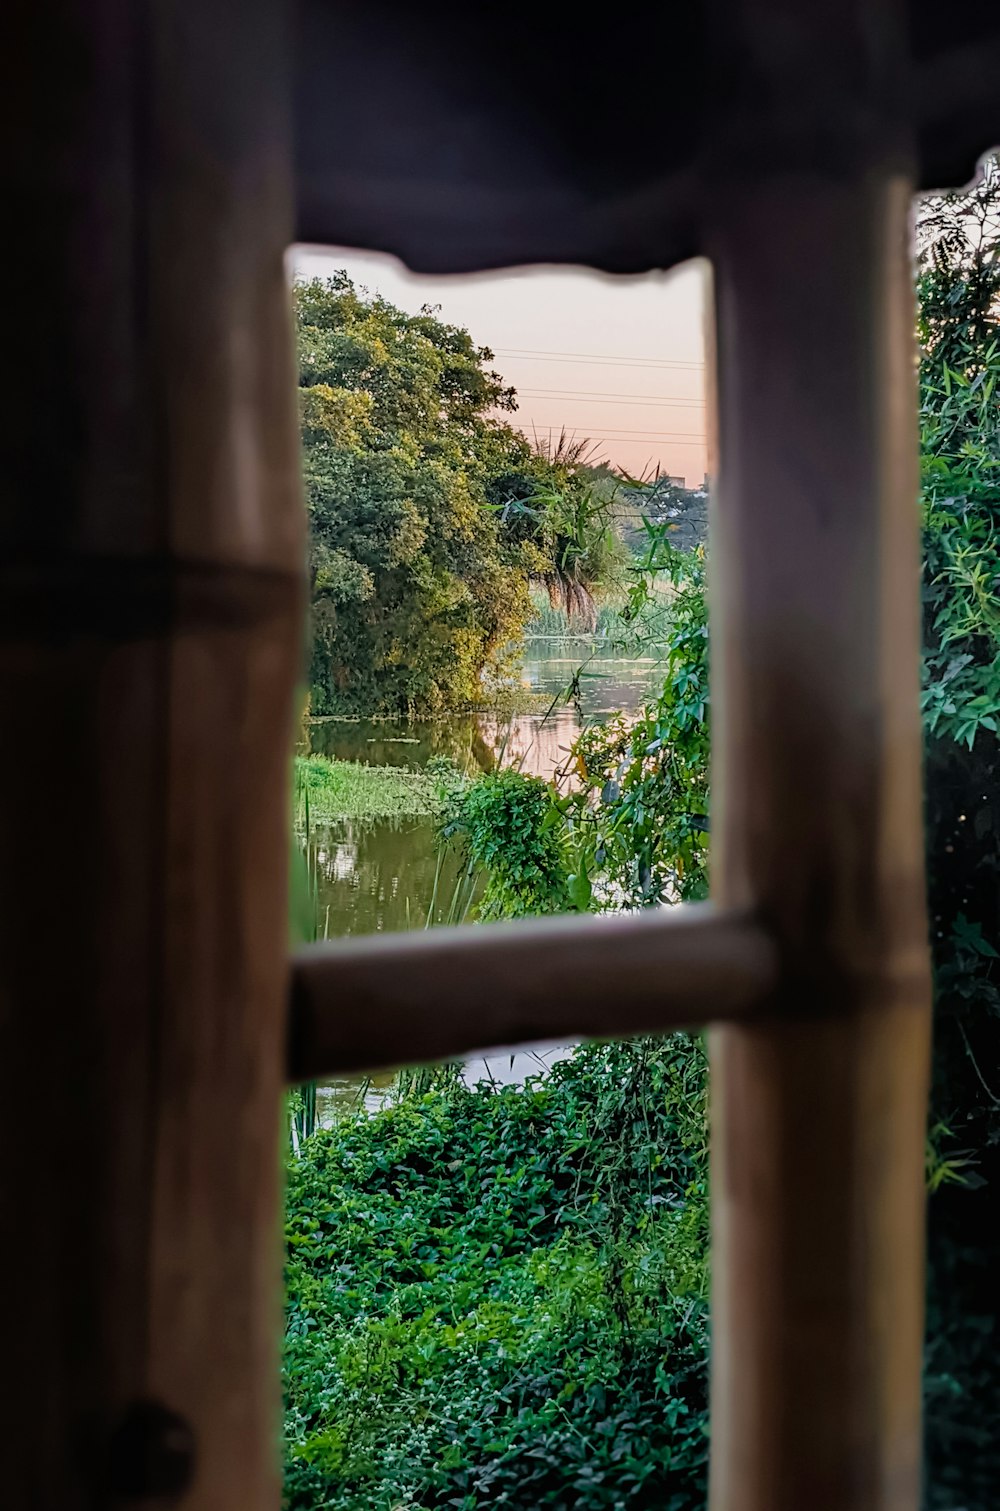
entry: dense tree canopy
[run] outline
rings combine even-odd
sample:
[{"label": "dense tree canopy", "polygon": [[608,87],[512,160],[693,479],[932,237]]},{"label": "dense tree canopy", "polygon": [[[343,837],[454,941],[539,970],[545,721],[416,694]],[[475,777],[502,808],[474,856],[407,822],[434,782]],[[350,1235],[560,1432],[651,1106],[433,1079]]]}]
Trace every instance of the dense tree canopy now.
[{"label": "dense tree canopy", "polygon": [[296,286],[295,301],[298,322],[304,474],[311,529],[310,567],[313,609],[312,699],[314,711],[384,711],[416,706],[424,709],[474,699],[481,669],[497,662],[528,612],[523,553],[504,544],[486,492],[491,479],[515,466],[524,443],[490,414],[513,406],[513,396],[487,368],[490,353],[474,346],[467,332],[445,325],[429,310],[410,316],[383,300],[363,298],[344,275]]},{"label": "dense tree canopy", "polygon": [[607,515],[593,503],[594,481],[581,456],[534,449],[503,417],[516,406],[515,395],[490,368],[491,353],[427,308],[415,316],[358,292],[344,274],[296,285],[304,478],[311,529],[310,568],[313,619],[312,711],[366,713],[434,710],[478,701],[484,673],[498,673],[531,614],[529,578],[593,586],[616,552],[609,550]]}]

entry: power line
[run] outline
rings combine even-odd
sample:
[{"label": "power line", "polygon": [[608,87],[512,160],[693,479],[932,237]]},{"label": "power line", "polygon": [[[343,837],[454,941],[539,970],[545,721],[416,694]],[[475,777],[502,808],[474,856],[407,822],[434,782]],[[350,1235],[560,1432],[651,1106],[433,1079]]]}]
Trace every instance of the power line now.
[{"label": "power line", "polygon": [[[592,434],[616,435],[654,436],[664,438],[683,438],[695,440],[707,440],[705,432],[682,432],[650,430],[646,429],[621,427]],[[551,432],[554,427],[550,425],[539,427],[533,425],[532,428],[538,428],[545,429]],[[579,428],[569,433],[576,434],[580,433]],[[587,430],[587,435],[592,433],[584,425],[583,430]],[[558,427],[563,430],[567,427]]]},{"label": "power line", "polygon": [[581,440],[608,439],[622,439],[648,437],[666,440],[686,440],[703,444],[707,441],[707,437],[704,433],[678,432],[660,432],[648,430],[640,430],[624,431],[589,432],[577,438]]},{"label": "power line", "polygon": [[557,351],[549,349],[497,348],[497,354],[554,357],[572,360],[587,361],[622,361],[634,364],[647,364],[659,366],[705,367],[704,361],[692,361],[688,359],[661,359],[644,356],[629,356],[619,353],[605,353],[601,354]]},{"label": "power line", "polygon": [[636,399],[640,402],[646,398],[655,403],[704,403],[705,399],[688,399],[679,393],[624,393],[618,388],[611,388],[607,391],[602,388],[539,388],[518,388],[518,393],[554,393],[558,398],[564,394],[579,393],[595,399]]},{"label": "power line", "polygon": [[[494,416],[502,422],[523,430],[529,429],[552,432],[558,429],[575,435],[585,430],[588,435],[592,434],[585,420],[575,425],[568,426],[558,421],[544,420],[519,412],[512,414],[508,412],[500,412]],[[599,433],[609,434],[647,435],[676,438],[707,439],[706,432],[676,432],[621,426]]]},{"label": "power line", "polygon": [[611,365],[618,366],[698,370],[704,369],[706,363],[669,359],[655,359],[643,357],[617,357],[612,354],[584,354],[522,349],[496,349],[493,356],[509,358],[530,358],[545,361],[583,363],[589,365]]},{"label": "power line", "polygon": [[565,391],[538,389],[518,389],[519,398],[538,399],[552,399],[559,402],[584,402],[618,404],[624,404],[637,407],[704,407],[704,399],[683,399],[675,397],[668,397],[661,399],[632,395],[616,396],[592,393],[588,394],[583,391]]},{"label": "power line", "polygon": [[[599,433],[604,434],[652,435],[653,436],[683,438],[705,440],[706,436],[704,432],[682,432],[660,431],[626,427],[616,427]],[[551,430],[553,426],[547,426],[545,428]]]}]

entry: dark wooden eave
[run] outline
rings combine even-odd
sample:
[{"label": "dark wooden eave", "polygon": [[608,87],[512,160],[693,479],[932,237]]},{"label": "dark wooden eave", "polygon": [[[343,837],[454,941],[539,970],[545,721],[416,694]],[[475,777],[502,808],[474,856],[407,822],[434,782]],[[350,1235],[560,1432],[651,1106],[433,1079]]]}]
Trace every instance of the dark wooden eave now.
[{"label": "dark wooden eave", "polygon": [[[621,273],[668,266],[703,250],[705,221],[727,178],[760,162],[848,164],[869,149],[873,79],[855,60],[888,55],[869,7],[858,0],[849,26],[837,7],[831,19],[828,81],[803,66],[800,91],[788,83],[795,5],[754,8],[752,28],[740,0],[671,5],[627,4],[589,13],[567,3],[460,6],[440,0],[417,6],[394,0],[303,0],[297,23],[295,100],[297,231],[300,241],[390,249],[416,270],[450,272],[529,262],[579,262]],[[886,115],[897,122],[895,149],[926,188],[969,180],[981,152],[1000,141],[1000,9],[977,0],[960,11],[961,31],[933,0],[899,6],[899,42],[890,73],[877,79],[878,133],[884,143]]]}]

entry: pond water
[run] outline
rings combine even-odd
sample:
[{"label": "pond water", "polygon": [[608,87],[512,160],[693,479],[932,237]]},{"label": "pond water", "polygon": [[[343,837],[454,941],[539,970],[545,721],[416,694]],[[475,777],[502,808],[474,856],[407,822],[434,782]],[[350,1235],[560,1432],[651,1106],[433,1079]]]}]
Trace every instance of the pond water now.
[{"label": "pond water", "polygon": [[[657,660],[618,657],[607,649],[578,640],[528,641],[523,664],[524,687],[557,699],[577,676],[577,700],[503,718],[491,713],[464,714],[436,721],[313,720],[304,731],[304,747],[315,753],[371,764],[422,768],[433,756],[447,756],[468,773],[509,765],[549,780],[561,767],[584,721],[601,720],[620,710],[633,711],[650,695],[661,667]],[[456,878],[454,865],[443,867],[432,914],[437,862],[433,819],[357,823],[347,820],[317,830],[320,855],[319,897],[321,931],[330,937],[423,927],[446,919]]]},{"label": "pond water", "polygon": [[[473,1056],[463,1064],[463,1080],[472,1089],[480,1082],[490,1082],[495,1085],[520,1085],[531,1076],[544,1075],[552,1065],[572,1052],[573,1044],[535,1044],[529,1048],[500,1050]],[[391,1101],[396,1076],[394,1071],[385,1071],[369,1076],[348,1076],[316,1087],[317,1120],[322,1127],[330,1127],[339,1116],[357,1109],[360,1103],[368,1111],[376,1111]]]},{"label": "pond water", "polygon": [[[434,756],[448,756],[469,773],[509,765],[549,780],[560,770],[583,723],[603,720],[619,710],[634,711],[650,696],[662,671],[658,659],[620,657],[603,645],[577,639],[527,641],[521,677],[526,688],[550,696],[553,705],[503,718],[491,713],[464,714],[436,721],[313,720],[305,727],[303,747],[315,753],[377,765],[422,767]],[[434,819],[366,822],[347,821],[316,828],[320,933],[332,938],[355,934],[413,929],[449,921],[461,864],[457,855],[438,856]],[[567,1049],[552,1045],[543,1049],[475,1058],[466,1069],[470,1083],[491,1078],[500,1083],[523,1080]],[[361,1096],[370,1108],[383,1104],[393,1078],[388,1075],[370,1081],[346,1080],[318,1089],[318,1110],[323,1123]],[[575,678],[574,700],[564,698]]]}]

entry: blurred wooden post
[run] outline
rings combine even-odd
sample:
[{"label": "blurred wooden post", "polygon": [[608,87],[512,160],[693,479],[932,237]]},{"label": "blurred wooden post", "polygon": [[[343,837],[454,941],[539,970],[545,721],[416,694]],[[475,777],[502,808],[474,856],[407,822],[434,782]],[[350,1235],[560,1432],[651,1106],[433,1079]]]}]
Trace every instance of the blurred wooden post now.
[{"label": "blurred wooden post", "polygon": [[912,294],[908,256],[909,180],[892,165],[852,163],[853,146],[838,164],[765,167],[720,191],[711,249],[715,264],[720,474],[711,561],[714,687],[713,890],[719,905],[754,909],[779,943],[782,977],[766,1022],[718,1027],[711,1033],[714,1257],[711,1511],[915,1511],[918,1505],[923,1268],[923,1165],[930,995],[924,910],[918,700],[918,535]]},{"label": "blurred wooden post", "polygon": [[0,594],[0,891],[0,1191],[0,1318],[6,1386],[1,1424],[4,1505],[20,1511],[83,1511],[183,1504],[184,1511],[271,1511],[278,1504],[279,1134],[285,1035],[288,751],[300,646],[301,533],[293,372],[283,261],[291,226],[282,8],[265,0],[98,1],[22,8],[19,67],[32,93],[8,142],[10,241],[22,267],[6,281]]}]

